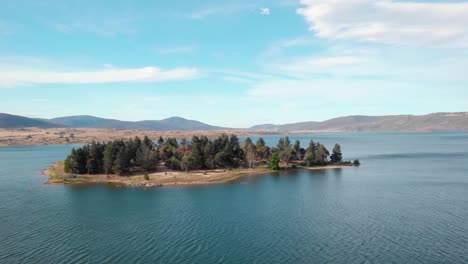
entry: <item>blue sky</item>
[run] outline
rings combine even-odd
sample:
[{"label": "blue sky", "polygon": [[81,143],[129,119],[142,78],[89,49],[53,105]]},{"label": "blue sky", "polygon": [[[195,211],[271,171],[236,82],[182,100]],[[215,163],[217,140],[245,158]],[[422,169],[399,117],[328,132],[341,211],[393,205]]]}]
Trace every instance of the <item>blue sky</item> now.
[{"label": "blue sky", "polygon": [[180,116],[222,126],[245,127],[261,123],[283,123],[314,120],[319,121],[339,116],[352,115],[422,114],[445,111],[468,111],[468,1],[324,0],[196,1],[3,1],[0,11],[0,112],[45,118],[85,114],[125,120],[161,119],[172,116]]}]

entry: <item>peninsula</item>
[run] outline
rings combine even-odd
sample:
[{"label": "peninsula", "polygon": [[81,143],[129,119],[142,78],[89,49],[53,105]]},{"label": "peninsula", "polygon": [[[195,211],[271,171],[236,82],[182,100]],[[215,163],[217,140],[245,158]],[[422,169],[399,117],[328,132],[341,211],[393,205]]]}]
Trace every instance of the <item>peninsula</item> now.
[{"label": "peninsula", "polygon": [[306,148],[301,147],[300,143],[297,139],[293,145],[288,136],[279,139],[276,147],[268,147],[261,136],[255,143],[248,137],[242,143],[234,133],[230,136],[223,134],[213,139],[203,136],[193,136],[191,140],[160,137],[155,143],[146,136],[142,140],[138,137],[122,140],[115,140],[104,143],[94,142],[72,150],[69,156],[63,161],[59,161],[43,173],[49,177],[48,184],[110,184],[141,187],[157,187],[162,186],[211,184],[229,182],[248,176],[266,174],[276,171],[290,169],[331,169],[360,166],[359,159],[353,162],[343,161],[340,144],[335,144],[331,154],[323,144],[311,140]]}]

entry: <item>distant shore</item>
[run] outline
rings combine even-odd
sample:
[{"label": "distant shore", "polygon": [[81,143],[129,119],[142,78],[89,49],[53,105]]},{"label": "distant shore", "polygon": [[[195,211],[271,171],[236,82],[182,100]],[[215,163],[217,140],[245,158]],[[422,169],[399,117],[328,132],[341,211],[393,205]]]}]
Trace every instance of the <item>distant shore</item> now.
[{"label": "distant shore", "polygon": [[[64,161],[59,161],[49,168],[42,171],[49,178],[46,184],[59,185],[101,184],[108,184],[120,186],[149,188],[153,187],[172,186],[181,186],[204,185],[225,183],[234,181],[244,177],[262,175],[277,172],[266,167],[258,167],[251,169],[239,169],[193,170],[188,173],[186,172],[171,170],[162,167],[157,172],[147,173],[149,179],[145,180],[145,175],[140,173],[126,176],[101,174],[93,175],[81,175],[69,174],[64,172]],[[334,165],[307,167],[295,167],[297,168],[288,167],[287,170],[313,170],[338,169],[354,167],[354,164],[344,164],[342,165]]]},{"label": "distant shore", "polygon": [[0,129],[0,146],[20,146],[43,145],[76,144],[85,144],[93,141],[104,142],[120,139],[132,138],[137,136],[142,137],[147,136],[152,139],[172,137],[177,139],[190,138],[195,135],[206,135],[210,137],[215,137],[223,134],[230,134],[234,133],[240,136],[265,135],[277,134],[273,132],[263,131],[233,130],[208,130],[186,131],[145,131],[135,130],[113,129],[85,128],[16,128],[14,129]]}]

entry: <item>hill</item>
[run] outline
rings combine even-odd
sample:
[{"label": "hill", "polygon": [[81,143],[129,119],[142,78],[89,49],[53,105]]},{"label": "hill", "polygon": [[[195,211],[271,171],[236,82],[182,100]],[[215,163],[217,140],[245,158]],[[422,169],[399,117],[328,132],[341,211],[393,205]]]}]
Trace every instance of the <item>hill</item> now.
[{"label": "hill", "polygon": [[268,130],[280,132],[304,132],[308,131],[319,132],[333,131],[337,132],[354,131],[398,131],[402,132],[407,131],[464,131],[468,130],[468,112],[457,112],[455,113],[435,113],[421,116],[411,115],[372,116],[364,116],[360,115],[341,117],[335,118],[321,122],[303,122],[278,125],[259,125],[249,128],[253,130]]},{"label": "hill", "polygon": [[43,120],[25,117],[16,115],[12,115],[3,113],[0,113],[0,128],[13,128],[34,127],[43,128],[64,127],[61,125],[52,123],[47,121],[48,120]]},{"label": "hill", "polygon": [[108,119],[85,115],[83,116],[72,116],[55,118],[48,120],[52,123],[69,127],[80,128],[106,128],[123,129],[146,130],[168,131],[173,130],[189,131],[194,130],[217,130],[226,129],[222,127],[209,125],[195,120],[190,120],[179,117],[175,117],[159,120],[129,121],[123,121],[112,119]]}]

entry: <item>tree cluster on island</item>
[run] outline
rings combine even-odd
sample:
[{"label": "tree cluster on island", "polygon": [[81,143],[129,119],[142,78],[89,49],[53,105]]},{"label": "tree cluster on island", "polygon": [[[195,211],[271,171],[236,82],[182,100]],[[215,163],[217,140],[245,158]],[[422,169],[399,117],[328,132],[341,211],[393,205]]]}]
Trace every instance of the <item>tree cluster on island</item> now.
[{"label": "tree cluster on island", "polygon": [[[236,135],[229,136],[224,134],[216,138],[211,139],[205,136],[194,136],[191,140],[171,138],[164,139],[160,137],[155,143],[146,136],[142,140],[138,137],[125,140],[116,140],[105,143],[93,142],[77,149],[73,148],[70,154],[66,159],[64,163],[65,172],[77,174],[115,174],[124,175],[138,171],[152,172],[157,170],[157,167],[163,164],[169,169],[187,171],[201,169],[207,170],[245,167],[252,168],[257,165],[263,165],[275,170],[280,170],[280,162],[285,162],[287,166],[291,162],[299,162],[305,166],[321,166],[331,164],[343,164],[340,145],[336,143],[331,155],[324,145],[311,140],[307,149],[301,148],[298,139],[292,145],[288,137],[280,138],[276,147],[270,147],[266,145],[264,139],[260,137],[254,144],[251,138],[246,138],[242,145]],[[359,165],[357,160],[354,165]]]}]

